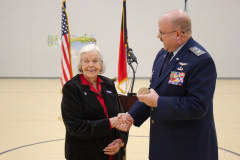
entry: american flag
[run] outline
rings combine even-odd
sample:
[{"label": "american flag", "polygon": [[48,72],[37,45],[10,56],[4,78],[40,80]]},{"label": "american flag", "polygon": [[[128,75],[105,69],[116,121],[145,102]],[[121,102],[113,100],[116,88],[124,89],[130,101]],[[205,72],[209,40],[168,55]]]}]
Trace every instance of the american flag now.
[{"label": "american flag", "polygon": [[62,86],[69,80],[73,77],[72,70],[71,61],[70,44],[70,35],[69,31],[68,20],[66,10],[66,2],[67,1],[63,0],[62,5],[62,20],[61,24],[62,28],[61,35],[62,51],[61,60],[61,82]]}]

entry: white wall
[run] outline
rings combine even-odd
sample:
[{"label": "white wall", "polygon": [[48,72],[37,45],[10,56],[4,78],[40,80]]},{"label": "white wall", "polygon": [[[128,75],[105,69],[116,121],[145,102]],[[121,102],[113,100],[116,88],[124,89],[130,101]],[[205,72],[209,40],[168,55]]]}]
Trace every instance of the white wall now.
[{"label": "white wall", "polygon": [[[60,60],[61,50],[60,46],[57,48],[47,46],[47,36],[50,34],[58,34],[60,37],[61,10],[62,0],[9,0],[5,1],[1,0],[0,19],[1,17],[0,34],[1,32],[0,47],[1,51],[0,56],[0,77],[60,77]],[[218,77],[229,78],[240,78],[239,63],[240,55],[238,53],[240,42],[238,38],[240,34],[240,11],[238,7],[240,4],[240,0],[225,0],[221,1],[217,0],[189,0],[189,14],[192,19],[193,29],[193,38],[202,44],[210,53],[213,57],[217,67]],[[105,75],[111,77],[116,77],[118,68],[118,57],[122,10],[122,0],[67,0],[67,10],[71,34],[85,33],[96,34],[97,44],[101,49],[107,69]],[[160,40],[156,38],[158,30],[157,22],[159,17],[164,13],[170,10],[177,9],[184,9],[184,0],[127,0],[127,20],[129,43],[139,61],[136,77],[150,77],[151,73],[152,64],[156,54],[162,47]]]}]

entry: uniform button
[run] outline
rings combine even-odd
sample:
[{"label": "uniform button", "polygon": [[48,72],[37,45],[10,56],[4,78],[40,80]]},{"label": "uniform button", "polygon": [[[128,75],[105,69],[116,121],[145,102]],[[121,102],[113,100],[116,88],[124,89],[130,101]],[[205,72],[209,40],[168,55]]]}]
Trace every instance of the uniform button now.
[{"label": "uniform button", "polygon": [[155,123],[153,119],[152,122],[153,125]]}]

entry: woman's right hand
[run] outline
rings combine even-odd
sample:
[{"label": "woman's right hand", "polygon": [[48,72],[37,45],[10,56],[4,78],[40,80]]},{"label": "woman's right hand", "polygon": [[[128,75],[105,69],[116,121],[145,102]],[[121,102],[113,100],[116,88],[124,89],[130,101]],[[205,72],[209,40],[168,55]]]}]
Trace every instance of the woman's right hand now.
[{"label": "woman's right hand", "polygon": [[113,117],[109,119],[111,124],[112,128],[115,128],[121,131],[127,132],[128,131],[129,131],[132,125],[134,120],[132,118],[128,113],[127,115],[122,113],[115,117]]}]

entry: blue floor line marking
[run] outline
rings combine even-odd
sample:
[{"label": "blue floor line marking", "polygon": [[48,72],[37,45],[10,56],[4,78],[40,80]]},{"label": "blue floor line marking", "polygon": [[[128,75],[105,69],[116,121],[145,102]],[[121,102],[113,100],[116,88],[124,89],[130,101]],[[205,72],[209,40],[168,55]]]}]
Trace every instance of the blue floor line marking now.
[{"label": "blue floor line marking", "polygon": [[225,151],[236,155],[240,157],[240,154],[236,153],[226,149],[219,147],[218,148]]},{"label": "blue floor line marking", "polygon": [[5,151],[0,153],[0,155],[13,151],[19,149],[31,146],[40,144],[45,143],[57,141],[63,140],[65,139],[55,139],[57,140],[52,140],[40,142],[35,143],[22,146],[18,147],[8,150]]},{"label": "blue floor line marking", "polygon": [[[59,141],[66,140],[64,139],[54,139],[56,140],[51,140],[39,142],[35,143],[22,146],[21,146],[11,149],[1,152],[0,155],[2,155],[9,152],[19,149],[32,146],[35,145],[46,143]],[[218,148],[222,150],[233,154],[240,157],[240,154],[239,154],[235,152],[233,152],[229,150],[219,147]],[[129,137],[150,137],[148,136],[141,136],[129,135]]]}]

